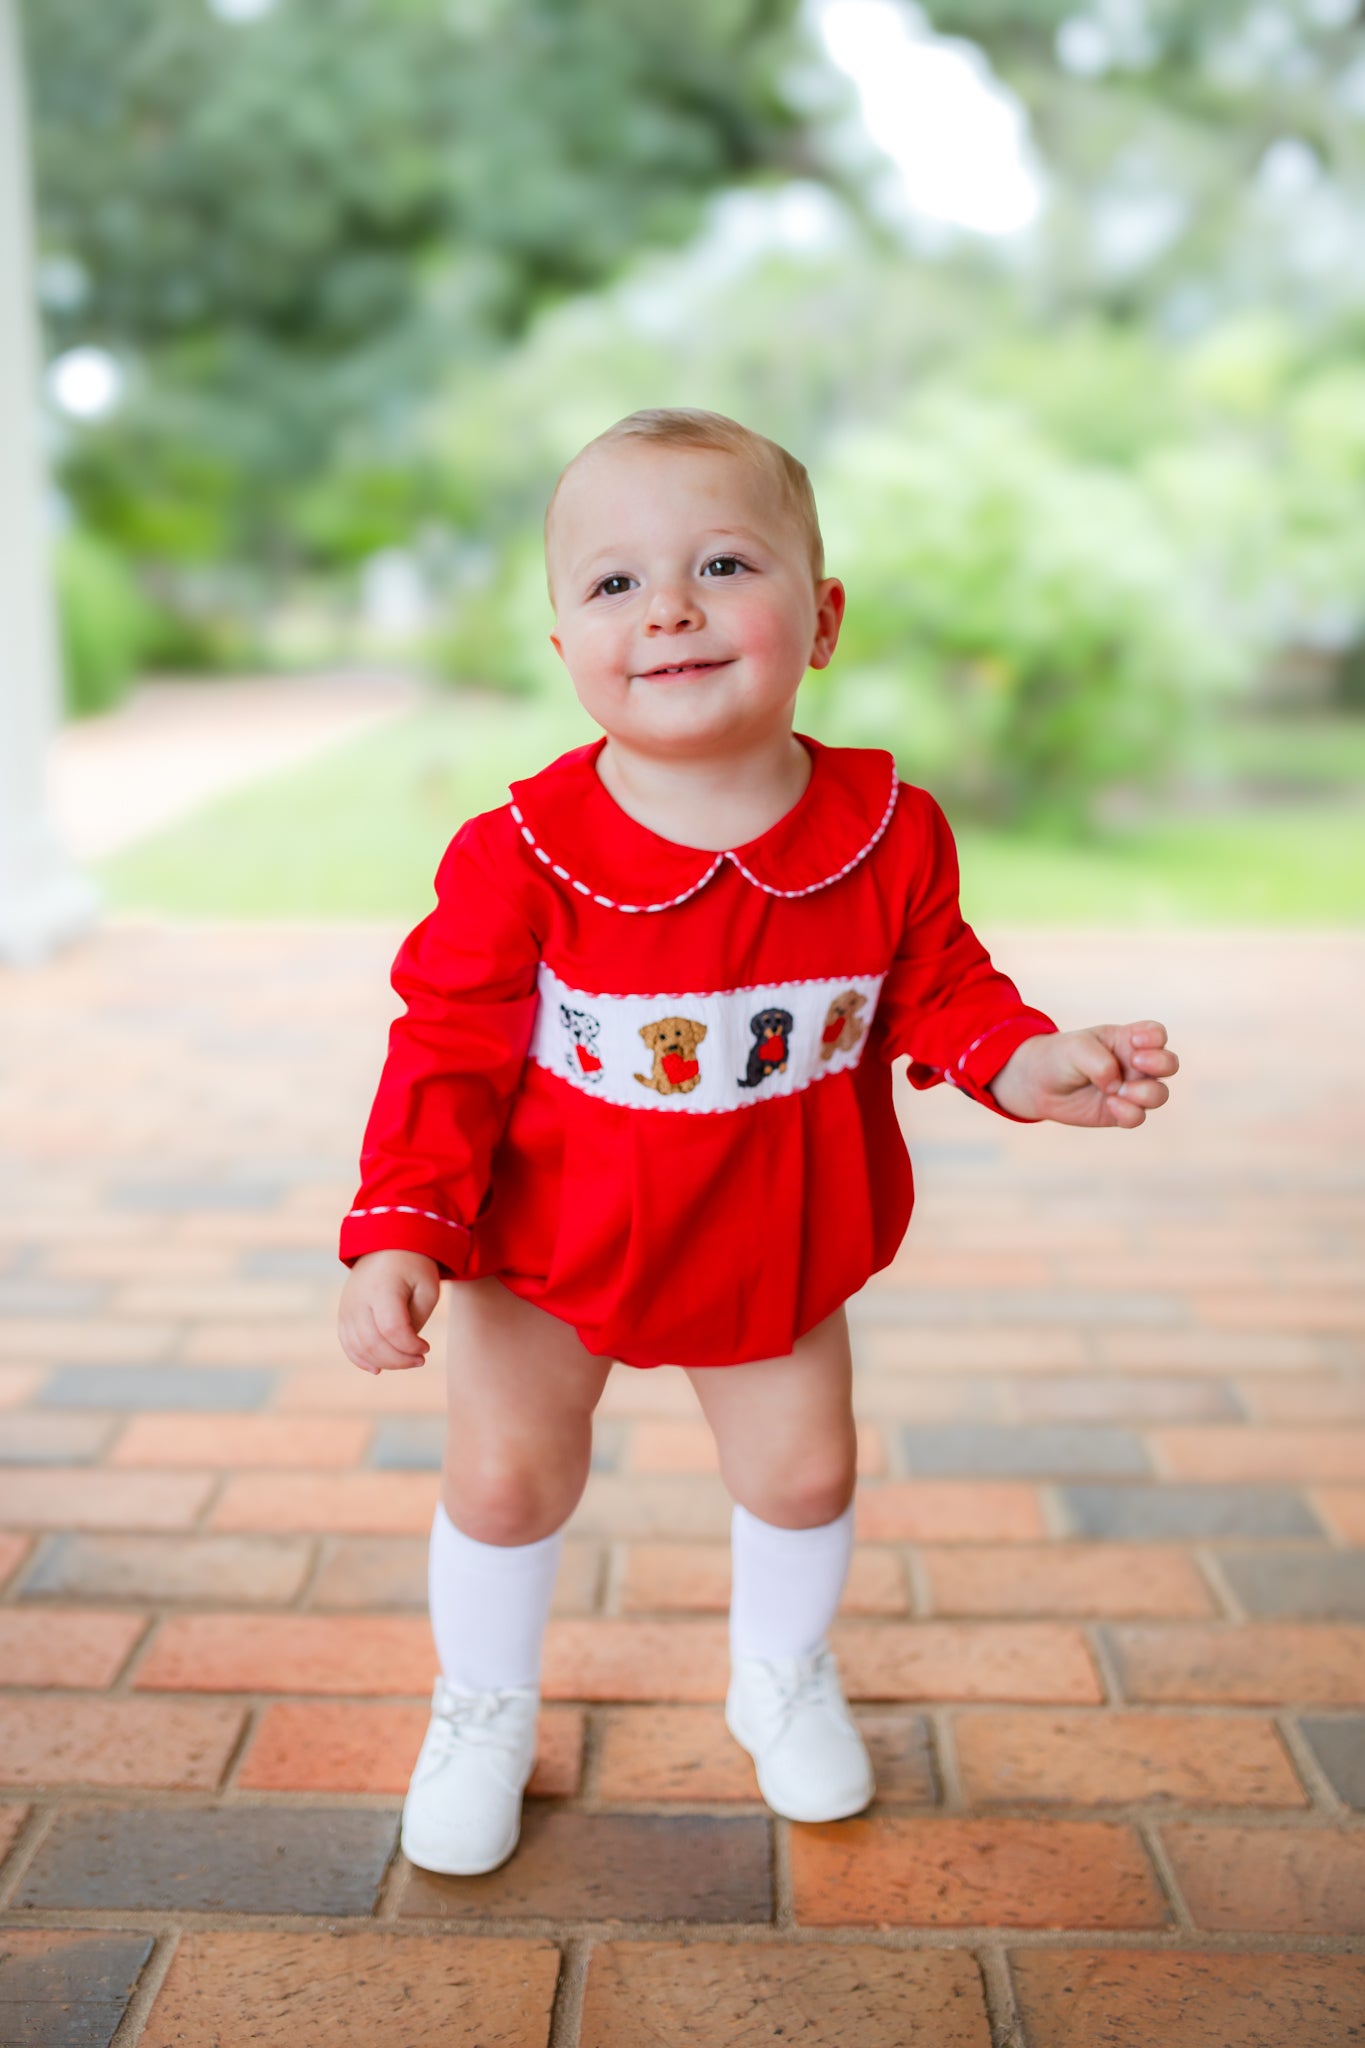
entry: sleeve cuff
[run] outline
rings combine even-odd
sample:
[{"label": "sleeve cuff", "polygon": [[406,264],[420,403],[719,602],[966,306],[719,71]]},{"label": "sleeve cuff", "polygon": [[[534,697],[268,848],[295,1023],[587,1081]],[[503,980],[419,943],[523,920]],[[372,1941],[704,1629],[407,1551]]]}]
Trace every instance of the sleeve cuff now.
[{"label": "sleeve cuff", "polygon": [[989,1091],[989,1083],[1000,1072],[1018,1046],[1033,1036],[1058,1032],[1057,1023],[1040,1010],[1026,1010],[987,1027],[971,1040],[952,1067],[943,1069],[912,1062],[907,1073],[913,1086],[923,1088],[944,1081],[1008,1121],[1027,1123],[1041,1120],[1022,1118],[1003,1108]]},{"label": "sleeve cuff", "polygon": [[341,1227],[339,1251],[340,1260],[349,1266],[366,1253],[381,1250],[401,1250],[419,1253],[432,1258],[442,1270],[442,1278],[461,1279],[468,1267],[473,1235],[466,1225],[414,1206],[394,1204],[354,1210],[345,1217]]}]

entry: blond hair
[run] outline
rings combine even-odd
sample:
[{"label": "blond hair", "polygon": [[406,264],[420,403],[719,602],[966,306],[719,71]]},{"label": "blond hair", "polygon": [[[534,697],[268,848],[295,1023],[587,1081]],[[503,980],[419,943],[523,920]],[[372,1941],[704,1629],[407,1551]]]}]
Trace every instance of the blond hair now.
[{"label": "blond hair", "polygon": [[824,551],[813,490],[806,467],[777,443],[725,415],[701,408],[644,408],[624,417],[585,445],[561,471],[545,513],[545,533],[547,549],[553,514],[560,490],[571,471],[590,451],[620,442],[637,441],[660,446],[725,452],[749,463],[773,486],[784,512],[790,514],[805,538],[814,582],[819,582],[824,576]]}]

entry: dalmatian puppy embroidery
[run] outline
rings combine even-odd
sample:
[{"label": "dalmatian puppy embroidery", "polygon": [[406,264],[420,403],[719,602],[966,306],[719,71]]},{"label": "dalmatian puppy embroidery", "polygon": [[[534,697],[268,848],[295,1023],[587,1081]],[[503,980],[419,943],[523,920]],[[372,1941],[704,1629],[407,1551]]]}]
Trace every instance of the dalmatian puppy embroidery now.
[{"label": "dalmatian puppy embroidery", "polygon": [[571,1071],[579,1078],[596,1084],[601,1078],[603,1065],[599,1050],[600,1021],[587,1013],[571,1009],[562,1003],[559,1007],[561,1020],[571,1041],[564,1055]]},{"label": "dalmatian puppy embroidery", "polygon": [[675,1015],[641,1026],[639,1034],[654,1056],[650,1075],[636,1073],[633,1078],[663,1095],[689,1092],[697,1086],[701,1076],[696,1050],[707,1035],[707,1025]]},{"label": "dalmatian puppy embroidery", "polygon": [[830,1002],[821,1033],[820,1057],[823,1062],[829,1060],[834,1053],[851,1050],[857,1046],[867,1027],[859,1014],[866,1006],[866,998],[855,990],[844,990]]},{"label": "dalmatian puppy embroidery", "polygon": [[789,1055],[788,1038],[793,1026],[793,1015],[782,1009],[764,1009],[750,1019],[750,1027],[756,1043],[749,1049],[746,1075],[738,1078],[738,1085],[747,1088],[756,1087],[772,1073],[785,1071]]}]

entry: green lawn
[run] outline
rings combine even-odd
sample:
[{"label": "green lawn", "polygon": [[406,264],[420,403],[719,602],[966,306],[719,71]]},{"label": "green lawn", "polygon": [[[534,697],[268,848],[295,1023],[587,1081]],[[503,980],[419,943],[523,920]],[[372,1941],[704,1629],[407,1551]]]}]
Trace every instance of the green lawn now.
[{"label": "green lawn", "polygon": [[[189,820],[107,861],[99,871],[113,907],[190,918],[381,918],[412,922],[430,907],[432,877],[444,846],[463,818],[506,801],[507,783],[597,733],[576,702],[519,701],[471,695],[442,698],[409,718],[206,807]],[[966,914],[983,923],[1349,922],[1365,918],[1365,805],[1359,794],[1361,734],[1297,737],[1293,745],[1250,727],[1241,734],[1242,766],[1293,762],[1292,779],[1305,785],[1305,795],[1171,820],[1079,847],[968,829],[959,834]]]}]

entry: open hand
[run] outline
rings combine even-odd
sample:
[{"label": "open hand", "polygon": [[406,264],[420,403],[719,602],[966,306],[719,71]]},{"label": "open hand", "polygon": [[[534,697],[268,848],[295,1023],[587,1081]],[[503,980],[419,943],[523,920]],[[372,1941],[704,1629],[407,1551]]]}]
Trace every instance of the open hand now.
[{"label": "open hand", "polygon": [[1023,1042],[989,1085],[998,1104],[1015,1116],[1093,1127],[1134,1128],[1169,1099],[1166,1079],[1179,1071],[1178,1057],[1167,1046],[1166,1028],[1154,1019],[1122,1025],[1104,1025],[1078,1031],[1040,1034]]}]

